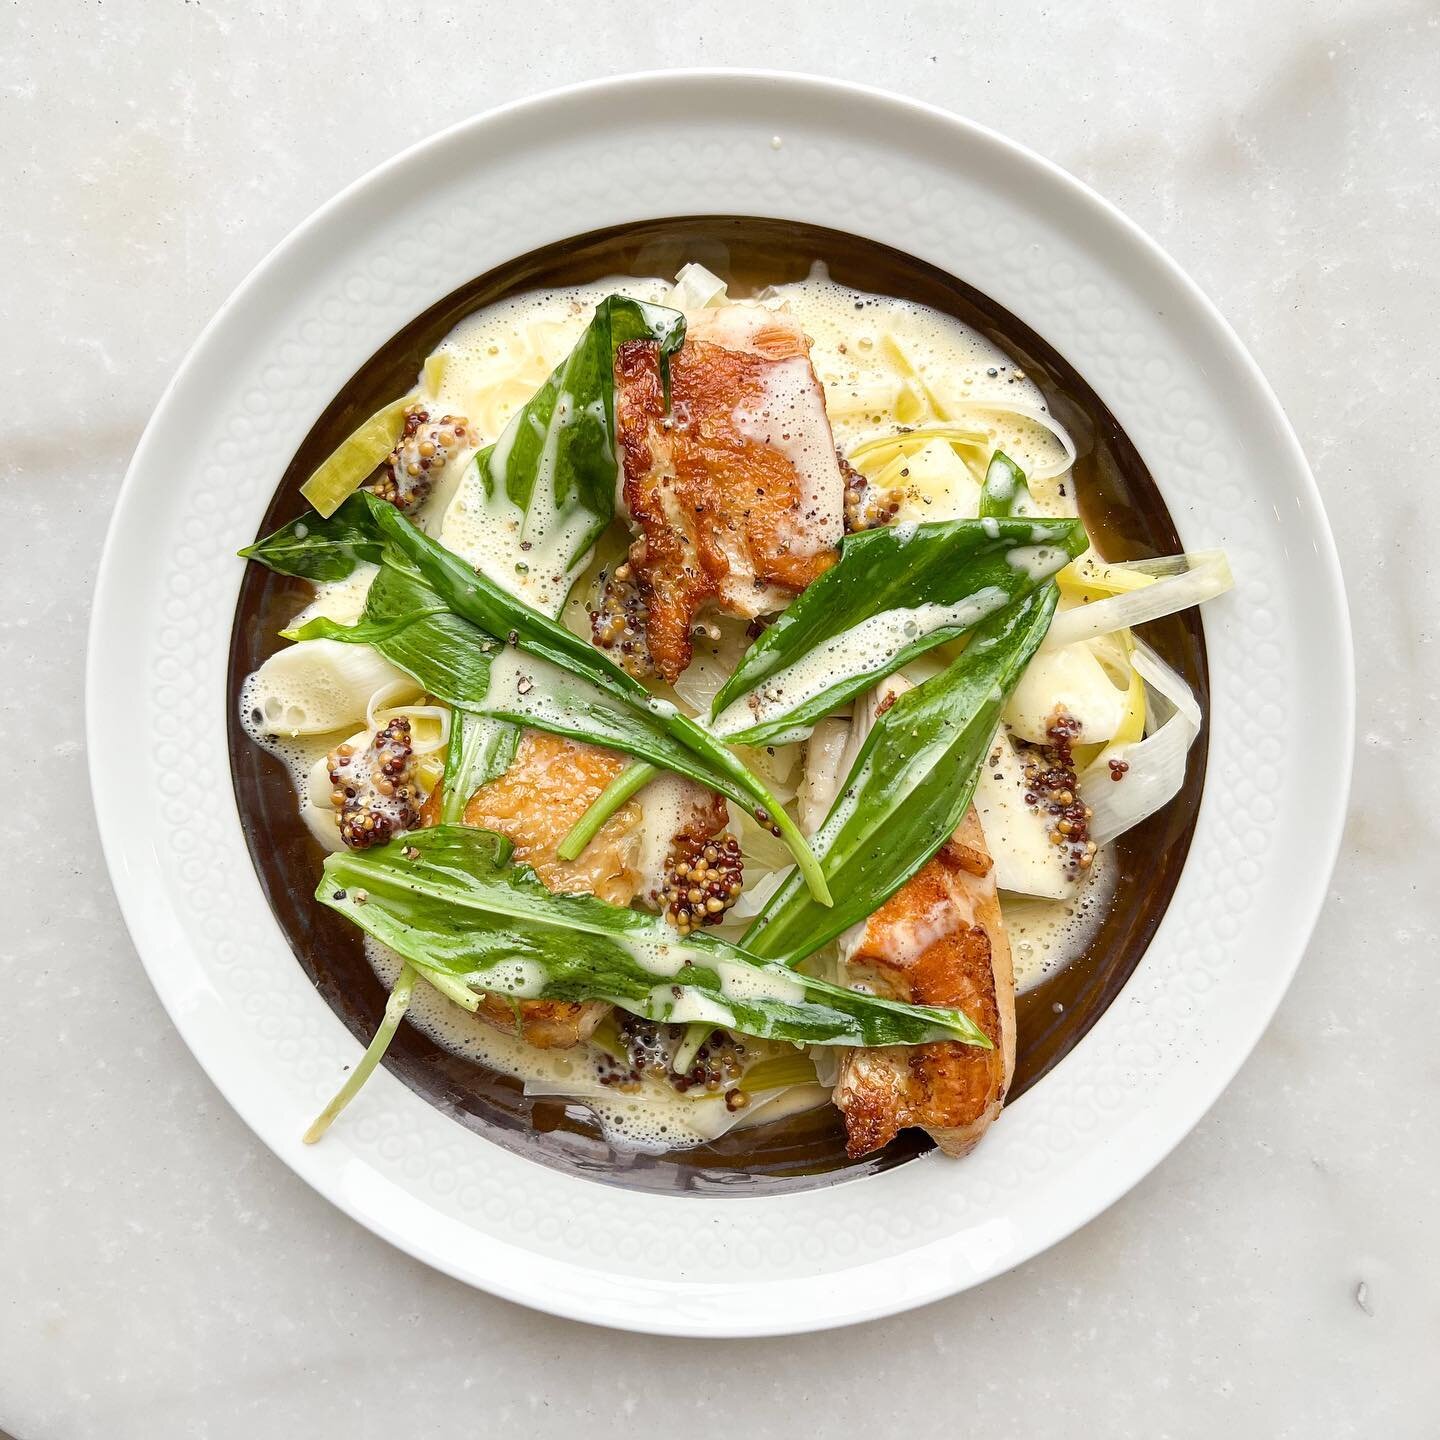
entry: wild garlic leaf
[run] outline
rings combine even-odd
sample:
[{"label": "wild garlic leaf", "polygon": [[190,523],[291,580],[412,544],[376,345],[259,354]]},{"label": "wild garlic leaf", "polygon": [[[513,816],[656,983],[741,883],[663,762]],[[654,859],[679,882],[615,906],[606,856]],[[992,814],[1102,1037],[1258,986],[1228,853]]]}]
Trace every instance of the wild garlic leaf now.
[{"label": "wild garlic leaf", "polygon": [[990,460],[982,488],[978,510],[979,518],[1012,516],[1030,495],[1025,474],[1007,455],[997,450]]},{"label": "wild garlic leaf", "polygon": [[[768,787],[724,743],[703,726],[683,715],[674,705],[651,696],[647,689],[585,640],[475,571],[377,497],[361,496],[386,542],[456,614],[542,660],[546,660],[608,695],[643,719],[647,729],[657,732],[691,753],[708,774],[707,785],[761,815],[776,827],[793,856],[806,886],[823,906],[832,901],[816,859],[794,821]],[[657,763],[654,754],[631,749],[627,752]]]},{"label": "wild garlic leaf", "polygon": [[352,494],[327,520],[310,511],[237,553],[243,558],[254,559],[274,571],[321,584],[347,579],[359,562],[379,563],[382,543],[361,497]]},{"label": "wild garlic leaf", "polygon": [[832,908],[815,906],[793,876],[775,893],[740,942],[751,952],[792,965],[873,912],[923,867],[958,826],[971,802],[980,767],[988,753],[1007,697],[1046,633],[1058,599],[1058,588],[1051,582],[976,628],[962,654],[939,674],[901,695],[876,721],[814,842],[836,903]]},{"label": "wild garlic leaf", "polygon": [[[615,749],[697,780],[750,810],[763,812],[780,831],[809,887],[825,905],[830,901],[817,862],[792,819],[763,781],[709,731],[651,693],[587,642],[476,571],[375,495],[358,496],[381,543],[379,571],[368,593],[365,613],[357,627],[348,627],[320,618],[294,636],[371,644],[429,691],[459,709],[491,715]],[[498,682],[491,672],[498,662],[503,673]]]},{"label": "wild garlic leaf", "polygon": [[847,537],[838,563],[812,583],[751,646],[713,703],[711,727],[733,743],[755,745],[804,738],[815,722],[920,655],[963,634],[1040,586],[1087,546],[1080,520],[991,517],[978,520],[957,520],[881,528]]},{"label": "wild garlic leaf", "polygon": [[473,710],[488,688],[492,661],[501,647],[498,641],[453,613],[417,572],[389,562],[382,552],[380,567],[369,589],[362,618],[350,627],[320,616],[285,636],[298,641],[322,638],[348,643],[371,645],[396,666],[411,675],[425,691],[459,710]]},{"label": "wild garlic leaf", "polygon": [[423,973],[437,973],[477,990],[529,999],[608,1002],[648,1019],[671,1023],[701,1022],[760,1037],[817,1045],[885,1045],[957,1040],[989,1048],[985,1034],[959,1011],[883,1000],[807,977],[753,956],[724,940],[699,934],[683,938],[660,916],[608,904],[594,897],[551,894],[527,867],[510,865],[510,843],[493,833],[462,826],[442,826],[410,833],[383,847],[329,856],[315,897],[396,951]]},{"label": "wild garlic leaf", "polygon": [[681,312],[614,294],[601,302],[580,340],[530,401],[515,415],[497,441],[479,453],[475,460],[486,495],[504,494],[524,517],[522,530],[539,534],[555,533],[557,516],[570,516],[564,532],[573,539],[573,550],[561,560],[568,568],[581,559],[613,518],[617,473],[614,380],[615,353],[623,343],[643,338],[659,345],[661,372],[668,389],[668,359],[684,343],[685,319]]}]

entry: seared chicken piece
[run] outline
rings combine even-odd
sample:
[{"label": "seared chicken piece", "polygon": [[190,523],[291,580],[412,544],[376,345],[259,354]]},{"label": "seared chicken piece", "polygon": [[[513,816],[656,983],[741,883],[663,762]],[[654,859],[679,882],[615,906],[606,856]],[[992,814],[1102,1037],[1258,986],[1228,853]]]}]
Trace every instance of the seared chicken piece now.
[{"label": "seared chicken piece", "polygon": [[991,859],[973,806],[956,832],[931,861],[848,937],[844,946],[848,978],[866,983],[878,994],[912,1003],[953,1006],[962,1010],[992,1039],[992,1051],[951,1041],[915,1046],[852,1050],[842,1059],[833,1099],[846,1118],[849,1154],[858,1158],[887,1144],[903,1127],[922,1126],[948,1155],[962,1155],[972,1148],[999,1112],[1014,1072],[1016,1022],[1013,971]]},{"label": "seared chicken piece", "polygon": [[[464,813],[464,823],[501,834],[512,840],[515,860],[531,866],[550,891],[571,894],[594,894],[611,903],[624,906],[640,894],[659,904],[665,883],[663,861],[675,847],[701,845],[724,830],[728,816],[723,800],[702,786],[679,777],[664,776],[651,784],[665,786],[661,805],[644,791],[611,816],[576,862],[562,861],[556,854],[557,847],[606,785],[627,767],[628,759],[616,752],[535,731],[525,731],[511,767],[472,795]],[[526,1042],[541,1048],[564,1048],[581,1043],[591,1034],[610,1007],[602,1002],[573,1003],[484,995],[478,1013],[499,1028],[516,1030]]]},{"label": "seared chicken piece", "polygon": [[702,312],[692,320],[683,348],[670,360],[672,413],[666,416],[656,342],[636,340],[620,346],[615,363],[617,427],[622,459],[620,500],[639,536],[613,578],[594,623],[597,644],[620,650],[626,666],[640,672],[648,666],[671,683],[689,665],[695,619],[708,604],[749,619],[780,608],[833,563],[844,528],[845,484],[806,337],[789,315],[755,306],[735,305]]}]

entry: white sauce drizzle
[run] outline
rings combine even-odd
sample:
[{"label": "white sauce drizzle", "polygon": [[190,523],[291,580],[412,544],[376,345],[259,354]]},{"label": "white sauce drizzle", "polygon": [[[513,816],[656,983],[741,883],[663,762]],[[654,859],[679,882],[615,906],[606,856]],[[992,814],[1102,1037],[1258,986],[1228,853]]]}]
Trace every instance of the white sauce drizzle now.
[{"label": "white sauce drizzle", "polygon": [[1056,973],[1086,951],[1105,916],[1114,893],[1117,875],[1111,848],[1101,849],[1073,898],[1049,900],[1000,892],[1001,909],[1010,941],[1017,993],[1025,992]]},{"label": "white sauce drizzle", "polygon": [[986,587],[964,600],[950,605],[930,604],[881,612],[830,638],[772,676],[750,694],[731,702],[710,726],[717,735],[728,736],[772,720],[820,696],[841,677],[884,671],[898,651],[941,628],[971,626],[1006,603],[1009,596],[1000,587]]},{"label": "white sauce drizzle", "polygon": [[811,364],[802,356],[772,364],[765,373],[763,406],[755,413],[736,409],[735,422],[742,435],[773,448],[788,459],[800,480],[801,510],[787,519],[785,541],[791,553],[807,557],[832,547],[843,533],[843,487],[834,450],[828,446],[817,448],[816,438],[831,436],[822,391],[813,383]]}]

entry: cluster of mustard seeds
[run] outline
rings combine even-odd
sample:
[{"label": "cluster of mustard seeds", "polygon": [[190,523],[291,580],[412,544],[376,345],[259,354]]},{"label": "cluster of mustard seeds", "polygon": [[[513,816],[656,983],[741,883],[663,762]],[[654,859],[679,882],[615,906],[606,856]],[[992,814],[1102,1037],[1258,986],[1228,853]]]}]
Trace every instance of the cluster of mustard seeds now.
[{"label": "cluster of mustard seeds", "polygon": [[393,717],[358,756],[349,744],[341,745],[328,756],[331,802],[337,811],[341,838],[348,847],[361,849],[385,843],[397,833],[414,828],[418,821],[420,798],[416,784],[411,727],[408,717]]},{"label": "cluster of mustard seeds", "polygon": [[659,899],[662,910],[682,936],[702,926],[719,923],[741,894],[743,886],[743,863],[738,840],[728,831],[712,838],[698,837],[683,833],[675,837],[667,854]]},{"label": "cluster of mustard seeds", "polygon": [[845,533],[855,533],[883,526],[890,522],[898,511],[903,497],[898,490],[877,490],[859,470],[854,467],[837,451],[844,480],[843,512]]},{"label": "cluster of mustard seeds", "polygon": [[437,473],[443,470],[455,449],[466,447],[468,420],[463,416],[445,415],[433,423],[427,410],[417,403],[407,408],[401,437],[383,464],[380,474],[370,488],[381,498],[403,512],[413,510],[430,494]]},{"label": "cluster of mustard seeds", "polygon": [[627,561],[620,564],[610,574],[602,570],[599,576],[599,597],[597,607],[589,611],[593,641],[604,651],[618,651],[619,663],[630,674],[640,679],[654,672],[647,639],[648,607],[636,583],[633,566]]},{"label": "cluster of mustard seeds", "polygon": [[735,1084],[744,1071],[747,1055],[742,1039],[718,1028],[707,1037],[684,1072],[673,1069],[673,1060],[685,1038],[688,1027],[661,1024],[617,1011],[617,1030],[624,1053],[622,1060],[606,1054],[601,1057],[597,1072],[600,1083],[623,1092],[635,1092],[647,1078],[667,1084],[681,1094],[699,1090],[715,1096],[723,1093],[728,1108],[734,1111],[747,1107],[750,1097]]},{"label": "cluster of mustard seeds", "polygon": [[1048,746],[1026,747],[1033,758],[1024,767],[1025,803],[1041,812],[1046,820],[1050,844],[1066,849],[1066,867],[1073,875],[1093,865],[1098,846],[1089,836],[1089,825],[1093,812],[1078,796],[1078,779],[1072,748],[1074,737],[1080,732],[1080,721],[1060,712],[1047,729]]}]

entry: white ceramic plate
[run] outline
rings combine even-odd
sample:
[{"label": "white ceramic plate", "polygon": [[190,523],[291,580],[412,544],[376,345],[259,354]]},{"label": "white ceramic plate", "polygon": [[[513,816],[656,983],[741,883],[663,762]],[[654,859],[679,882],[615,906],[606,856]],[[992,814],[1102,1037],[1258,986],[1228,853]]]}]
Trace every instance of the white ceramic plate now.
[{"label": "white ceramic plate", "polygon": [[[431,1265],[498,1294],[560,1314],[638,1330],[695,1335],[760,1335],[833,1326],[914,1306],[994,1277],[1075,1230],[1142,1178],[1196,1122],[1247,1056],[1285,991],[1315,921],[1338,845],[1350,771],[1354,692],[1347,618],[1334,548],[1306,462],[1270,390],[1225,322],[1169,259],[1107,203],[1038,157],[965,120],[872,91],[796,76],[704,72],[632,77],[574,89],[484,115],[427,141],[355,184],[285,240],[225,305],[181,367],[143,437],[120,496],[98,582],[88,667],[91,780],[109,867],[139,953],[176,1026],[228,1101],[284,1161],[352,1217]],[[872,1177],[799,1194],[741,1199],[630,1193],[538,1166],[463,1129],[383,1071],[321,1146],[303,1147],[299,1135],[359,1048],[296,964],[254,878],[232,799],[226,740],[225,658],[242,567],[234,552],[253,537],[279,477],[314,420],[364,359],[419,312],[467,280],[532,249],[607,225],[684,214],[729,214],[809,221],[885,242],[953,273],[996,299],[1068,357],[1121,422],[1156,478],[1187,548],[1225,547],[1239,588],[1204,611],[1212,691],[1207,784],[1188,861],[1168,913],[1134,976],[1081,1044],[1013,1108],[963,1164],[928,1156]]]}]

